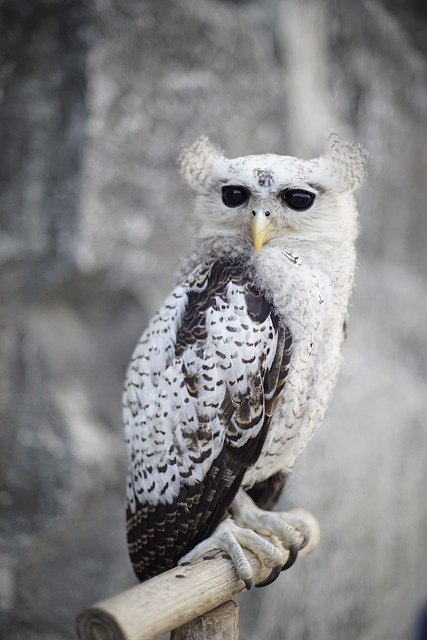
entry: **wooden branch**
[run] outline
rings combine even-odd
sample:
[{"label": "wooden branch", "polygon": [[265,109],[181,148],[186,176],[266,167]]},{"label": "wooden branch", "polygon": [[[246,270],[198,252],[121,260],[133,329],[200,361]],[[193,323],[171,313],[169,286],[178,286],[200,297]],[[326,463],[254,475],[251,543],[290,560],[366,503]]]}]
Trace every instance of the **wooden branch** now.
[{"label": "wooden branch", "polygon": [[[159,636],[226,602],[246,589],[245,584],[237,578],[234,566],[229,558],[222,553],[218,553],[215,557],[186,566],[179,566],[81,612],[77,617],[76,624],[77,633],[80,640],[153,640]],[[304,518],[311,530],[311,536],[308,545],[300,552],[299,557],[305,556],[318,546],[320,535],[318,521],[308,512],[301,509],[293,509],[294,513]],[[271,570],[263,565],[256,556],[249,551],[244,550],[253,571],[254,585],[268,578]],[[287,561],[288,553],[283,550],[283,563]]]},{"label": "wooden branch", "polygon": [[239,624],[238,617],[239,605],[231,600],[216,608],[186,623],[172,632],[170,640],[238,640],[239,636]]}]

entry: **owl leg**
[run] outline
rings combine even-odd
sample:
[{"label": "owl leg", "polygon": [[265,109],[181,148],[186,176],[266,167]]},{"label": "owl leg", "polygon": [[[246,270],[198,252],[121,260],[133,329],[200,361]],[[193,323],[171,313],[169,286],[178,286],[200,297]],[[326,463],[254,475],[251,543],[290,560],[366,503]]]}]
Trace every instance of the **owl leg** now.
[{"label": "owl leg", "polygon": [[[297,558],[299,551],[307,545],[310,537],[310,528],[307,522],[302,518],[290,512],[283,512],[273,513],[259,508],[247,494],[244,490],[240,489],[236,497],[233,502],[231,509],[234,521],[242,527],[246,527],[260,535],[269,537],[276,536],[284,547],[289,551],[289,555],[288,559],[281,569],[286,570],[292,566]],[[268,578],[267,581],[256,586],[264,586],[270,583]]]},{"label": "owl leg", "polygon": [[272,572],[266,582],[271,582],[278,577],[282,569],[282,555],[280,550],[273,544],[250,529],[243,528],[235,523],[230,517],[221,522],[211,536],[197,545],[192,550],[179,560],[179,565],[185,564],[198,559],[215,550],[221,550],[228,554],[233,562],[239,577],[245,584],[248,591],[253,585],[252,569],[243,551],[242,547],[250,550],[261,559],[265,565],[272,568]]}]

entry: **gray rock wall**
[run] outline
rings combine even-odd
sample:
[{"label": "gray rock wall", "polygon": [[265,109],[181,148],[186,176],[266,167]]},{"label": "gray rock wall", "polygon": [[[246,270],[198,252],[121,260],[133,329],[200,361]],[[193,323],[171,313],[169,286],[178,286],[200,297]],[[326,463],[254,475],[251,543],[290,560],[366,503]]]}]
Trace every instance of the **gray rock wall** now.
[{"label": "gray rock wall", "polygon": [[200,133],[208,134],[231,155],[265,151],[316,155],[329,127],[360,141],[370,150],[370,178],[358,195],[361,214],[360,259],[343,370],[327,419],[299,463],[284,502],[308,507],[320,518],[323,538],[318,552],[283,575],[273,587],[240,596],[242,637],[248,640],[353,639],[412,638],[416,614],[427,600],[427,468],[426,395],[427,327],[424,181],[426,173],[427,67],[427,17],[423,3],[294,0],[256,2],[104,0],[95,3],[72,0],[3,0],[0,4],[0,204],[1,226],[0,249],[0,422],[0,597],[2,638],[63,640],[74,637],[73,620],[77,610],[135,583],[126,555],[123,507],[124,453],[119,409],[122,377],[133,344],[173,282],[173,274],[192,242],[191,198],[180,182],[175,161],[182,145]]}]

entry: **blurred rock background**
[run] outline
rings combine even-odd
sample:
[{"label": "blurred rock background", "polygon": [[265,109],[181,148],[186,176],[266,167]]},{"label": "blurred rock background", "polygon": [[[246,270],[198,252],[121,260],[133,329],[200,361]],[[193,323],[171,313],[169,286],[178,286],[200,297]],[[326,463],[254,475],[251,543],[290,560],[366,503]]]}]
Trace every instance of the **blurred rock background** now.
[{"label": "blurred rock background", "polygon": [[208,134],[231,155],[266,151],[316,156],[330,127],[363,143],[370,152],[370,178],[358,194],[361,216],[360,256],[344,368],[325,423],[298,464],[283,504],[304,506],[319,516],[323,539],[318,553],[298,564],[271,587],[241,596],[241,640],[398,640],[414,638],[416,616],[427,600],[427,364],[427,222],[424,187],[427,173],[427,5],[421,0],[340,0],[161,0],[0,0],[0,326],[0,636],[12,640],[66,640],[74,638],[74,615],[81,608],[135,584],[126,553],[123,506],[125,463],[119,406],[123,373],[135,341],[173,282],[173,274],[191,244],[191,198],[179,180],[175,159],[182,145],[201,133]]}]

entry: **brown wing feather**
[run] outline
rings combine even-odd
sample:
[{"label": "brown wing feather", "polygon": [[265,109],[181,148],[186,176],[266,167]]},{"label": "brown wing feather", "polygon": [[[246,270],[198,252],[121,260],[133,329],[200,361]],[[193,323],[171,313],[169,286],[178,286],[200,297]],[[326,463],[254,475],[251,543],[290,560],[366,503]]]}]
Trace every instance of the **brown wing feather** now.
[{"label": "brown wing feather", "polygon": [[196,544],[209,536],[224,517],[241,483],[245,468],[232,460],[224,449],[213,464],[203,482],[193,486],[184,485],[176,499],[169,505],[139,505],[135,514],[127,510],[127,529],[129,553],[134,570],[138,578],[143,581],[175,566],[180,558],[193,548]]},{"label": "brown wing feather", "polygon": [[265,480],[256,484],[252,488],[245,490],[248,494],[257,505],[259,507],[266,510],[270,510],[274,508],[280,497],[286,484],[289,474],[282,472],[278,472]]}]

